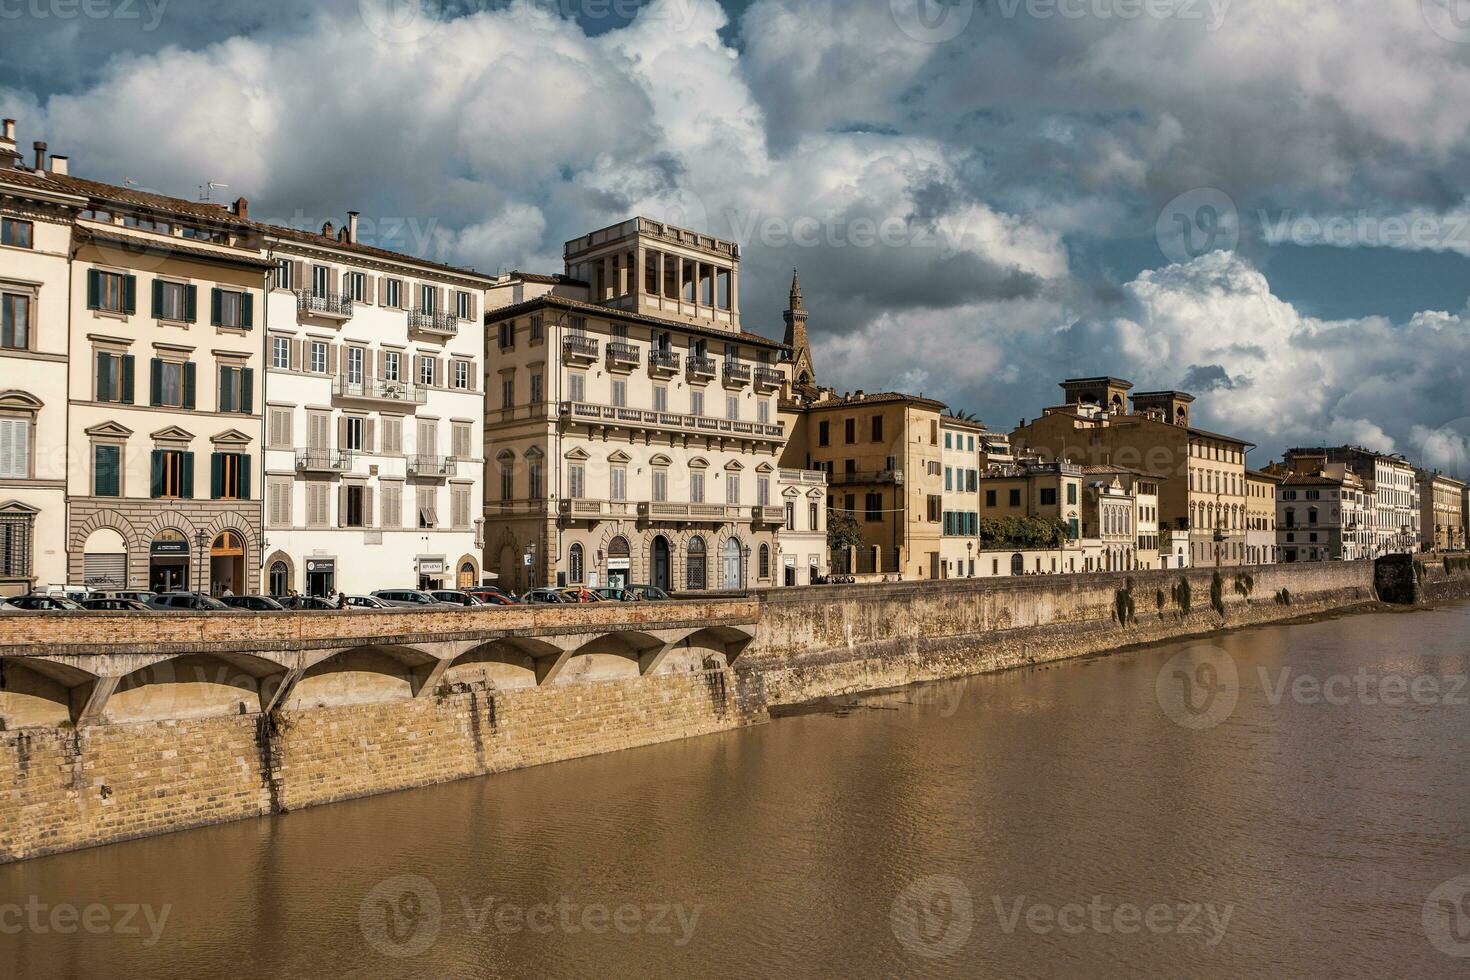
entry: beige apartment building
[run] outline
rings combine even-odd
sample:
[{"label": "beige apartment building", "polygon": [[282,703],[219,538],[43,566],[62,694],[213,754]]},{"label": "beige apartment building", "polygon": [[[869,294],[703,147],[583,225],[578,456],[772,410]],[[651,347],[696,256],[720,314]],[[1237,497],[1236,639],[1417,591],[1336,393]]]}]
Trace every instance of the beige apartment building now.
[{"label": "beige apartment building", "polygon": [[1466,490],[1466,484],[1444,474],[1418,468],[1415,472],[1420,510],[1420,542],[1423,550],[1438,551],[1464,550],[1466,546],[1464,517],[1462,513],[1462,503]]},{"label": "beige apartment building", "polygon": [[1246,453],[1253,445],[1244,440],[1194,427],[1190,419],[1192,396],[1179,390],[1129,394],[1132,384],[1112,376],[1064,380],[1065,403],[1045,409],[1042,416],[1018,427],[1010,436],[1014,452],[1033,451],[1045,457],[1087,465],[1116,465],[1155,475],[1159,480],[1160,536],[1174,542],[1173,530],[1188,532],[1190,566],[1228,566],[1246,563]]},{"label": "beige apartment building", "polygon": [[1293,448],[1284,455],[1285,466],[1293,472],[1308,475],[1320,473],[1339,478],[1350,472],[1358,477],[1370,505],[1365,519],[1371,542],[1364,557],[1374,558],[1393,553],[1407,554],[1419,550],[1421,515],[1420,495],[1414,469],[1402,456],[1381,453],[1355,446]]},{"label": "beige apartment building", "polygon": [[784,345],[739,329],[739,246],[701,233],[637,217],[565,243],[565,276],[509,274],[487,290],[485,442],[487,459],[484,566],[504,586],[651,584],[671,591],[761,588],[779,583],[777,537],[786,517],[777,469],[787,432],[776,411],[778,394],[786,383]]},{"label": "beige apartment building", "polygon": [[1246,471],[1246,561],[1250,564],[1272,564],[1277,562],[1278,547],[1276,522],[1277,518],[1277,490],[1284,478],[1281,474],[1252,469]]}]

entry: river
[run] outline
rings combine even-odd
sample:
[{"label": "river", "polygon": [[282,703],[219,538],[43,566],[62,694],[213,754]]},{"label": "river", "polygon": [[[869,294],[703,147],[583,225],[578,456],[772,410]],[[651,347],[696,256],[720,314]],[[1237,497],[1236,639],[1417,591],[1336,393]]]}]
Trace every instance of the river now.
[{"label": "river", "polygon": [[829,704],[758,728],[0,866],[0,977],[412,976],[417,977],[1282,977],[1470,975],[1470,829],[1470,604],[1425,611],[1360,615],[1275,627],[871,696],[850,710]]}]

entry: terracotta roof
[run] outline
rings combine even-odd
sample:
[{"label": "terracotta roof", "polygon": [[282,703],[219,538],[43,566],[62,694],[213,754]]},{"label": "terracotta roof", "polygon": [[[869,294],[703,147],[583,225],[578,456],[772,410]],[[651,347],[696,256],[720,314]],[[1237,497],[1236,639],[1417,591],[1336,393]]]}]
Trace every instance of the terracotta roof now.
[{"label": "terracotta roof", "polygon": [[1279,483],[1283,480],[1283,475],[1279,473],[1275,473],[1262,470],[1252,469],[1246,469],[1246,476]]},{"label": "terracotta roof", "polygon": [[952,415],[943,415],[941,421],[945,424],[982,431],[989,431],[985,424],[979,420],[971,419],[962,419]]},{"label": "terracotta roof", "polygon": [[239,219],[224,205],[219,203],[190,201],[143,191],[133,188],[107,184],[70,175],[61,175],[52,173],[38,174],[30,170],[0,169],[0,181],[22,186],[75,194],[98,200],[113,202],[168,215],[188,217],[229,227],[248,229],[251,223]]},{"label": "terracotta roof", "polygon": [[126,253],[141,256],[178,255],[209,262],[267,270],[274,268],[274,264],[258,257],[258,253],[242,254],[216,250],[198,246],[120,234],[105,233],[78,228],[78,241],[118,248]]},{"label": "terracotta roof", "polygon": [[505,274],[505,278],[518,279],[528,282],[555,285],[571,285],[586,286],[591,285],[585,281],[561,274],[548,274],[525,272],[513,270]]},{"label": "terracotta roof", "polygon": [[947,406],[942,402],[922,396],[915,396],[897,392],[879,392],[841,396],[804,404],[796,407],[813,410],[869,404],[890,403],[912,403],[934,408],[942,412]]},{"label": "terracotta roof", "polygon": [[489,283],[495,279],[494,275],[434,261],[365,244],[345,242],[334,236],[283,226],[252,222],[252,226],[269,236],[323,248],[335,249],[392,262],[410,264],[458,276],[475,278]]},{"label": "terracotta roof", "polygon": [[519,303],[485,311],[485,324],[526,314],[539,309],[555,307],[605,318],[660,327],[720,339],[737,339],[741,342],[787,352],[790,347],[769,338],[744,331],[732,332],[678,320],[669,320],[551,294],[545,294]]}]

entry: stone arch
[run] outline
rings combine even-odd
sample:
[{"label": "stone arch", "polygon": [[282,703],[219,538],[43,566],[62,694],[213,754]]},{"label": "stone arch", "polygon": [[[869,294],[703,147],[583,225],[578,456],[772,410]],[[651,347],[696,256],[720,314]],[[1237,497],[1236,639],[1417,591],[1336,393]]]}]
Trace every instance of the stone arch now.
[{"label": "stone arch", "polygon": [[139,549],[140,541],[132,522],[115,510],[103,509],[92,513],[72,527],[71,549],[79,554],[82,550],[85,542],[94,531],[109,528],[121,534],[130,553],[134,553]]},{"label": "stone arch", "polygon": [[[262,564],[264,578],[264,582],[268,587],[271,568],[278,562],[284,564],[286,569],[286,585],[288,590],[296,588],[297,572],[295,563],[291,556],[285,551],[277,550],[270,553]],[[267,587],[265,591],[270,591]]]},{"label": "stone arch", "polygon": [[309,665],[292,691],[289,702],[306,707],[328,707],[411,699],[422,681],[437,662],[437,657],[412,647],[386,644],[374,644],[328,652]]},{"label": "stone arch", "polygon": [[40,657],[6,659],[0,672],[0,722],[5,730],[35,727],[55,728],[74,722],[91,684],[97,680],[96,675],[69,664],[60,663]]},{"label": "stone arch", "polygon": [[263,656],[232,652],[228,653],[184,653],[160,659],[122,677],[107,702],[105,716],[109,721],[124,723],[256,713],[262,709],[262,691],[271,692],[287,671],[282,664]]},{"label": "stone arch", "polygon": [[463,588],[467,586],[463,579],[467,565],[470,580],[468,585],[473,586],[479,585],[481,581],[480,568],[480,562],[474,555],[467,553],[455,561],[454,572],[456,587]]},{"label": "stone arch", "polygon": [[635,678],[640,676],[639,658],[643,653],[660,649],[664,645],[662,640],[650,634],[636,631],[621,631],[592,636],[574,650],[557,678],[557,683],[574,683],[582,681],[597,681]]},{"label": "stone arch", "polygon": [[446,669],[442,679],[442,683],[483,683],[496,689],[511,689],[537,686],[536,660],[560,655],[562,649],[531,638],[511,638],[507,637],[480,645],[457,656]]}]

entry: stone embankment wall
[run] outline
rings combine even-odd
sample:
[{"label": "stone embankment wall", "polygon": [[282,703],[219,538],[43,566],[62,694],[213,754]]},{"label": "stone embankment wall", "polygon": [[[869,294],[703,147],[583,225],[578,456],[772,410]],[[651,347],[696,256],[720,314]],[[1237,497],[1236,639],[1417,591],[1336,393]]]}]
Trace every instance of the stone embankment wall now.
[{"label": "stone embankment wall", "polygon": [[[719,731],[764,721],[770,708],[832,696],[1093,654],[1123,647],[1349,607],[1375,600],[1373,565],[1353,563],[1130,573],[786,589],[743,600],[503,611],[507,613],[402,613],[381,617],[138,616],[12,617],[0,623],[0,734],[0,862]],[[1470,572],[1431,564],[1419,572],[1422,590],[1432,601],[1470,595]],[[94,716],[84,677],[129,671]],[[307,695],[272,697],[273,684],[292,684]],[[188,660],[189,670],[159,666]]]}]

